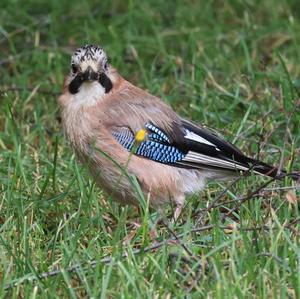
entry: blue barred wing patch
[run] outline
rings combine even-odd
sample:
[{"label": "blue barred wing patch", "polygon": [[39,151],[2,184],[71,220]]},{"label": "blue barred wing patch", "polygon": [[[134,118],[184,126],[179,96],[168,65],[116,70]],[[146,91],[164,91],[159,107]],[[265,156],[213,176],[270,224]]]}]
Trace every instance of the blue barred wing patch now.
[{"label": "blue barred wing patch", "polygon": [[136,154],[142,156],[146,157],[159,162],[166,163],[174,163],[180,161],[184,158],[185,154],[183,153],[175,147],[173,146],[159,143],[159,142],[147,140],[147,141],[142,142],[137,149]]},{"label": "blue barred wing patch", "polygon": [[145,126],[151,133],[149,134],[149,138],[158,141],[165,142],[170,144],[170,140],[162,130],[158,128],[151,124],[147,123]]},{"label": "blue barred wing patch", "polygon": [[147,140],[144,141],[139,144],[137,144],[137,148],[134,148],[135,141],[135,137],[131,130],[124,128],[112,133],[114,137],[126,150],[130,151],[134,150],[134,154],[153,160],[159,162],[168,164],[169,163],[175,163],[181,161],[185,157],[185,153],[184,153],[171,144],[170,140],[166,134],[160,129],[151,124],[147,123],[145,126],[148,130]]},{"label": "blue barred wing patch", "polygon": [[135,140],[133,133],[128,129],[127,128],[123,128],[120,130],[112,133],[112,134],[117,141],[126,149],[129,151],[131,151],[134,144],[134,140]]}]

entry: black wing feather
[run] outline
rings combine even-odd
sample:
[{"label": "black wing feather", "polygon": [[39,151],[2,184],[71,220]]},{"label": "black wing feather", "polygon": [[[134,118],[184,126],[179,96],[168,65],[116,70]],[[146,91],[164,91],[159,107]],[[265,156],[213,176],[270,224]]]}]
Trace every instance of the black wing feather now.
[{"label": "black wing feather", "polygon": [[[157,162],[179,167],[191,169],[207,169],[227,172],[225,173],[240,171],[247,172],[252,171],[256,173],[280,179],[286,175],[285,171],[279,173],[277,168],[266,164],[260,161],[250,158],[245,155],[236,147],[213,132],[205,128],[192,123],[181,118],[181,123],[174,123],[170,130],[165,130],[152,123],[145,123],[144,125],[148,132],[148,138],[139,144],[134,153],[135,154],[144,158],[153,160]],[[133,148],[135,138],[133,132],[127,128],[119,128],[111,134],[126,150],[131,151]],[[290,175],[294,180],[299,180],[299,174],[295,173]]]},{"label": "black wing feather", "polygon": [[[256,173],[280,179],[286,175],[286,171],[282,170],[279,174],[278,168],[269,165],[265,163],[246,156],[235,146],[229,142],[220,137],[215,133],[205,128],[192,123],[181,118],[181,122],[184,129],[181,131],[187,130],[194,133],[210,143],[215,146],[209,146],[200,142],[197,142],[193,140],[186,139],[185,141],[184,148],[190,152],[197,153],[201,155],[199,156],[206,155],[209,157],[217,159],[224,162],[224,170],[228,170],[228,162],[231,162],[236,165],[236,169],[231,170],[248,171],[252,171]],[[296,173],[293,173],[289,175],[295,180],[299,180],[300,174]],[[184,163],[189,167],[190,167],[196,163],[188,161]],[[182,137],[179,138],[180,142],[182,142]],[[199,164],[201,164],[201,159],[199,159]],[[222,164],[220,167],[215,168],[222,168]]]}]

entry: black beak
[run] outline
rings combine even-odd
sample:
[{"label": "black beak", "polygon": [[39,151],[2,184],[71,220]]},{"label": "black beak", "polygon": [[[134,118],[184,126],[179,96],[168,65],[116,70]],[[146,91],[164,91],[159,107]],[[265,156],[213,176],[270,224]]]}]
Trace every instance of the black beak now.
[{"label": "black beak", "polygon": [[94,81],[98,80],[99,77],[97,73],[89,66],[88,68],[87,66],[87,68],[82,75],[82,80],[85,81]]}]

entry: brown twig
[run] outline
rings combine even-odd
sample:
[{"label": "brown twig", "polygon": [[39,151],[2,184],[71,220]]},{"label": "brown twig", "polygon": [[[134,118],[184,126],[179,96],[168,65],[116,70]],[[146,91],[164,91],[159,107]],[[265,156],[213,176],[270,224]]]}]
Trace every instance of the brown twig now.
[{"label": "brown twig", "polygon": [[[27,281],[42,279],[46,279],[50,277],[56,276],[60,274],[64,271],[67,271],[68,273],[72,273],[81,268],[82,268],[82,264],[76,264],[65,269],[61,268],[51,271],[49,271],[38,274],[38,277],[32,274],[16,279],[9,283],[4,286],[4,290],[9,289],[15,286],[23,283]],[[177,239],[174,236],[166,240],[159,242],[157,242],[145,248],[133,250],[132,253],[134,255],[145,253],[158,249],[165,245],[174,245],[174,241],[181,238],[186,234],[175,235]],[[87,269],[96,267],[100,263],[104,264],[108,264],[114,260],[111,256],[107,256],[98,261],[94,260],[87,262],[88,265],[84,268]],[[209,225],[207,226],[200,227],[191,231],[192,232],[201,232],[211,230],[215,226]],[[124,258],[128,257],[128,253],[124,252],[121,257]]]},{"label": "brown twig", "polygon": [[197,216],[199,213],[204,214],[202,213],[207,212],[212,209],[215,205],[230,189],[232,187],[243,177],[241,176],[236,178],[221,192],[220,193],[206,208],[202,209],[199,211],[195,212],[192,216],[193,217]]},{"label": "brown twig", "polygon": [[0,44],[1,44],[5,41],[9,41],[10,39],[16,35],[28,30],[29,31],[32,27],[37,26],[40,28],[49,24],[50,24],[51,20],[49,17],[44,17],[33,21],[33,23],[27,26],[22,26],[11,32],[7,32],[4,37],[5,38],[0,39]]},{"label": "brown twig", "polygon": [[231,209],[222,217],[222,221],[224,221],[226,217],[228,217],[229,216],[241,206],[241,204],[247,201],[256,197],[260,193],[262,189],[266,187],[271,183],[277,179],[275,178],[273,178],[268,181],[262,184],[259,188],[254,191],[250,193],[246,196],[242,198],[237,202],[236,206]]},{"label": "brown twig", "polygon": [[[35,88],[25,87],[20,87],[12,86],[10,87],[0,87],[0,93],[10,92],[17,91],[27,91],[31,92],[35,91]],[[61,94],[61,93],[57,91],[42,90],[38,90],[35,92],[48,95],[57,96]]]},{"label": "brown twig", "polygon": [[188,248],[186,244],[184,244],[174,231],[169,227],[167,223],[164,222],[166,221],[162,221],[162,223],[166,228],[170,234],[171,235],[173,236],[174,240],[176,240],[180,245],[188,254],[194,261],[197,261],[198,260],[194,255],[192,251]]},{"label": "brown twig", "polygon": [[[60,274],[65,271],[72,273],[82,268],[82,264],[76,264],[65,269],[61,268],[51,271],[49,271],[38,274],[38,277],[32,274],[16,279],[9,283],[4,286],[5,290],[21,284],[27,281],[31,281],[41,279],[46,279],[50,277],[56,276]],[[132,251],[133,255],[150,252],[160,248],[165,245],[174,245],[174,241],[178,241],[187,234],[183,233],[178,235],[170,237],[169,239],[160,242],[156,242],[148,247],[141,249],[136,249]],[[86,267],[82,269],[86,270],[91,268],[95,268],[99,263],[106,264],[110,264],[114,259],[110,256],[106,256],[99,261],[94,260],[88,261]],[[197,233],[211,230],[215,228],[222,229],[233,229],[227,226],[222,226],[206,225],[208,226],[197,227],[190,230],[189,233]],[[276,229],[265,225],[257,227],[236,227],[237,230],[242,231],[268,231]],[[291,226],[300,222],[300,217],[291,222],[284,225],[283,228],[286,229],[291,229]],[[124,252],[121,257],[124,258],[128,257],[128,253]],[[196,258],[197,263],[200,261]]]},{"label": "brown twig", "polygon": [[280,264],[284,265],[287,269],[289,271],[291,271],[290,267],[287,266],[284,260],[283,260],[277,256],[271,253],[267,252],[263,252],[256,255],[259,256],[270,257]]}]

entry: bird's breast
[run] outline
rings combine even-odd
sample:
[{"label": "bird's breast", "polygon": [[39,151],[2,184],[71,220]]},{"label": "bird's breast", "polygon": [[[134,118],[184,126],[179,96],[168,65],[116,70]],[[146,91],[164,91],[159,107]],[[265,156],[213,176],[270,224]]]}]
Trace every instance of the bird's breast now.
[{"label": "bird's breast", "polygon": [[91,116],[81,107],[74,105],[70,104],[65,106],[62,112],[62,119],[64,132],[66,136],[76,150],[81,149],[79,148],[85,149],[87,145],[86,144],[91,135],[92,130],[91,129]]}]

